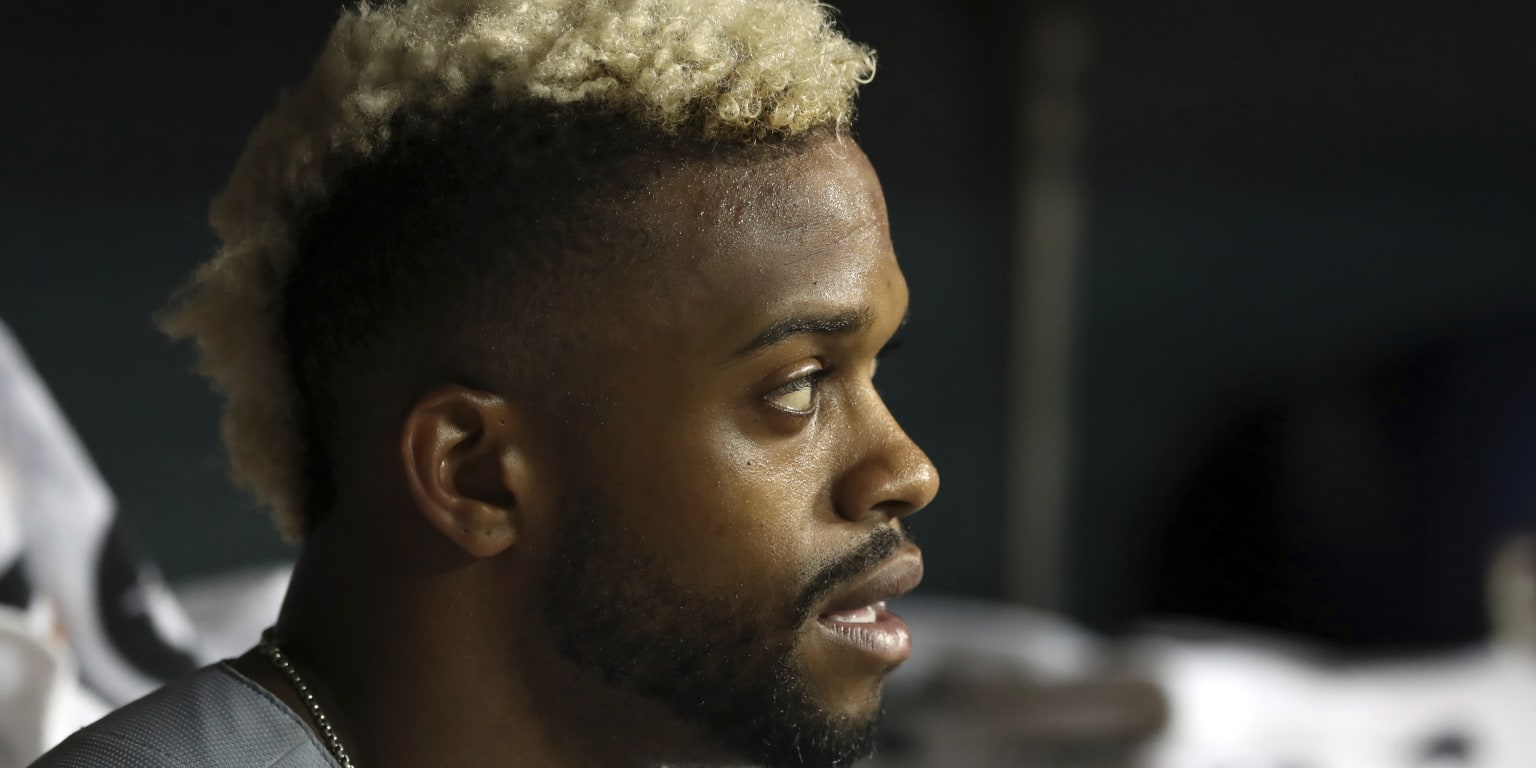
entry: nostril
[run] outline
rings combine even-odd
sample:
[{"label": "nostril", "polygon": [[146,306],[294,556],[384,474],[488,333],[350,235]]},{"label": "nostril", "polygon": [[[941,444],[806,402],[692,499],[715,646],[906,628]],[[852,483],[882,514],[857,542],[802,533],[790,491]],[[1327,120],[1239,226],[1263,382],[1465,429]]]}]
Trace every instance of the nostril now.
[{"label": "nostril", "polygon": [[846,519],[860,521],[873,517],[889,520],[900,519],[920,510],[933,500],[938,488],[938,473],[925,454],[903,434],[896,432],[901,440],[886,443],[886,449],[871,454],[862,462],[845,472],[839,481],[836,499],[839,514]]},{"label": "nostril", "polygon": [[911,504],[903,501],[888,501],[875,505],[873,512],[889,520],[897,520],[905,518],[917,511],[920,507]]}]

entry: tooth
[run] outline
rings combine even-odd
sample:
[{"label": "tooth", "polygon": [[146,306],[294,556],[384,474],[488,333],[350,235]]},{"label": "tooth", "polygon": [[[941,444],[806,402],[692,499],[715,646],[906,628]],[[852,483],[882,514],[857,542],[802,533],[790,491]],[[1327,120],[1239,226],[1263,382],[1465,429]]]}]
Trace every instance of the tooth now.
[{"label": "tooth", "polygon": [[841,623],[861,624],[866,623],[875,623],[877,616],[876,606],[868,606],[853,611],[831,614],[828,618]]}]

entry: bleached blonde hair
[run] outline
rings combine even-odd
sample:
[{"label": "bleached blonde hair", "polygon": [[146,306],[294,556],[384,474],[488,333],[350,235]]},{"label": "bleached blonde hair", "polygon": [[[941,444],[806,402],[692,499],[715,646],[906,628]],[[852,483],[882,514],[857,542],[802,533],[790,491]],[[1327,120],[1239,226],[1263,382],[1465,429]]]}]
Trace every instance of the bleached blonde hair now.
[{"label": "bleached blonde hair", "polygon": [[831,128],[841,135],[849,127],[856,88],[874,75],[873,53],[838,33],[825,6],[809,0],[415,0],[399,5],[364,5],[342,14],[306,83],[284,96],[253,132],[226,188],[213,202],[210,222],[223,243],[214,258],[197,270],[161,321],[169,335],[194,339],[200,354],[199,369],[224,396],[223,436],[236,479],[273,508],[280,530],[292,540],[307,531],[305,441],[299,396],[284,345],[282,322],[285,287],[299,257],[302,223],[332,197],[342,176],[388,150],[405,117],[451,123],[468,102],[488,100],[499,107],[535,104],[578,108],[586,113],[622,117],[639,130],[704,142],[747,144]]}]

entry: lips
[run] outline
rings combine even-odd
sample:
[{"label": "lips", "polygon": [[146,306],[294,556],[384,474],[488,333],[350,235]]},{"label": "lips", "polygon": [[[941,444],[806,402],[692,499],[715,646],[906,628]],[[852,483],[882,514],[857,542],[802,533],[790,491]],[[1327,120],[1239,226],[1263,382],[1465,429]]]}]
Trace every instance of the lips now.
[{"label": "lips", "polygon": [[852,586],[831,598],[817,617],[817,622],[838,644],[892,666],[901,663],[910,655],[910,637],[905,621],[886,610],[886,601],[912,591],[921,581],[923,570],[921,556],[914,547],[899,553]]},{"label": "lips", "polygon": [[855,611],[903,595],[913,590],[921,581],[923,574],[922,557],[914,547],[899,552],[851,587],[830,598],[820,613],[821,617]]}]

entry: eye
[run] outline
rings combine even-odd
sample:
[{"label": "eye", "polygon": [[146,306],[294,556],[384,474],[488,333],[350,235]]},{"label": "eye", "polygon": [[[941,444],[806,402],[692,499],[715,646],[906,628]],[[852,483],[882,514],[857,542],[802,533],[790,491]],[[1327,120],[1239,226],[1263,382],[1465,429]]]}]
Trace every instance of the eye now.
[{"label": "eye", "polygon": [[796,415],[809,415],[816,411],[818,385],[828,374],[827,369],[818,369],[774,389],[765,396],[770,405],[782,411]]}]

